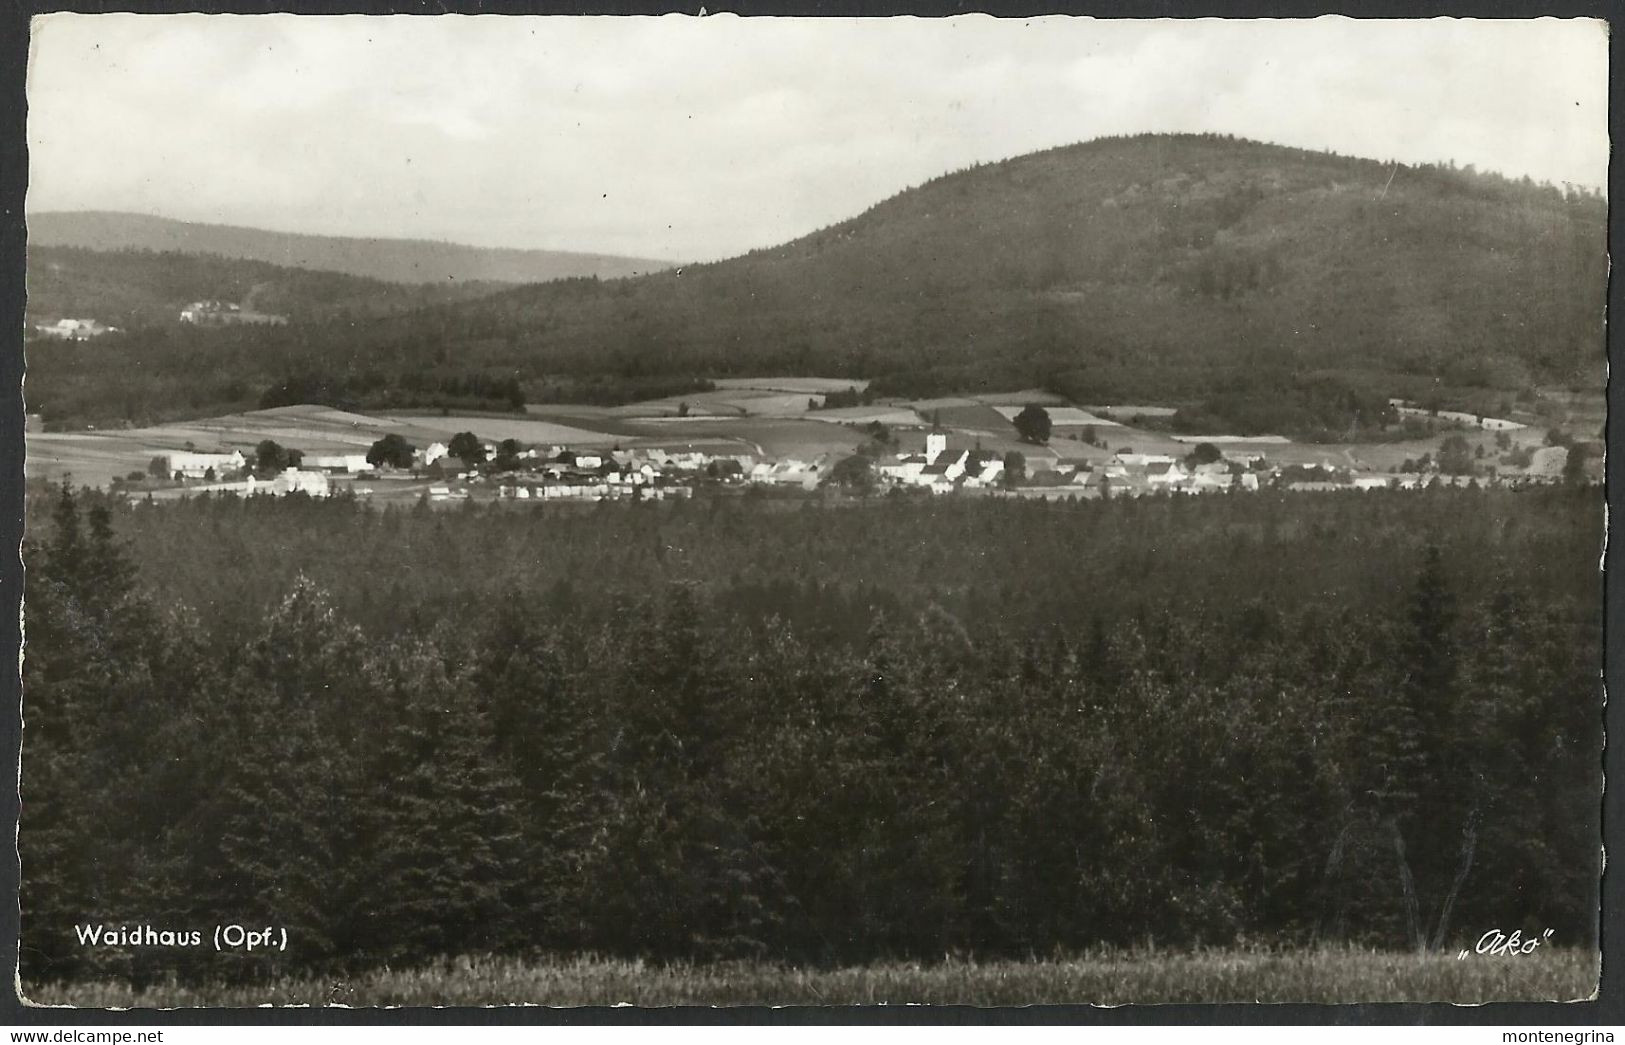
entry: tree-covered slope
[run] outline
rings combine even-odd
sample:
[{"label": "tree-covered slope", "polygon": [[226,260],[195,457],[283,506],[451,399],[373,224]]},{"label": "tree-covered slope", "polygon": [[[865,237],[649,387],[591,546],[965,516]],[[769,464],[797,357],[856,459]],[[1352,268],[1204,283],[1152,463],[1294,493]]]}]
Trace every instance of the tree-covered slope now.
[{"label": "tree-covered slope", "polygon": [[452,282],[417,285],[393,283],[340,273],[292,268],[262,262],[206,255],[131,249],[112,251],[31,245],[28,260],[28,315],[37,320],[84,316],[123,328],[171,326],[179,322],[179,311],[191,302],[201,300],[231,301],[256,311],[286,316],[291,322],[328,322],[380,317],[433,303],[463,300],[504,290],[505,284]]},{"label": "tree-covered slope", "polygon": [[[1143,136],[1092,141],[950,174],[895,196],[854,218],[771,250],[627,280],[564,280],[421,310],[357,328],[348,324],[244,335],[232,363],[242,378],[269,386],[295,374],[329,375],[335,387],[357,375],[374,385],[390,372],[429,368],[501,373],[540,386],[539,378],[642,380],[777,372],[873,378],[881,392],[923,394],[1048,386],[1084,402],[1116,399],[1206,405],[1220,419],[1244,415],[1294,431],[1322,430],[1364,409],[1323,410],[1346,387],[1375,402],[1440,386],[1497,405],[1538,384],[1597,390],[1602,385],[1606,202],[1597,197],[1448,167],[1397,165],[1211,136]],[[76,402],[96,403],[95,374],[73,372]],[[165,346],[155,344],[142,355],[149,376],[166,372]],[[31,388],[51,389],[57,374],[30,374]]]},{"label": "tree-covered slope", "polygon": [[771,369],[881,377],[918,389],[1068,378],[1101,394],[1199,396],[1267,372],[1345,369],[1436,377],[1452,384],[1516,389],[1536,380],[1596,385],[1601,379],[1605,206],[1601,199],[1449,168],[1394,165],[1221,138],[1151,136],[1089,142],[955,173],[900,194],[853,219],[774,249],[612,285],[568,284],[531,287],[376,332],[376,347],[415,348],[425,339],[482,348],[499,339],[529,369],[739,372]]}]

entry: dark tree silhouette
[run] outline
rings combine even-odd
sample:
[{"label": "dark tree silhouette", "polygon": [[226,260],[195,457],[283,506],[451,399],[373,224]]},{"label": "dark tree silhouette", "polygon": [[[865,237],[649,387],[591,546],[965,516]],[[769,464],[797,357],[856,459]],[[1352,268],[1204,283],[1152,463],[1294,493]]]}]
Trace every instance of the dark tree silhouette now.
[{"label": "dark tree silhouette", "polygon": [[1013,418],[1013,423],[1020,437],[1023,441],[1035,444],[1043,444],[1048,442],[1052,429],[1051,420],[1047,410],[1036,404],[1030,404]]},{"label": "dark tree silhouette", "polygon": [[401,436],[391,433],[374,442],[369,449],[366,458],[367,462],[374,467],[410,468],[414,458],[414,447]]}]

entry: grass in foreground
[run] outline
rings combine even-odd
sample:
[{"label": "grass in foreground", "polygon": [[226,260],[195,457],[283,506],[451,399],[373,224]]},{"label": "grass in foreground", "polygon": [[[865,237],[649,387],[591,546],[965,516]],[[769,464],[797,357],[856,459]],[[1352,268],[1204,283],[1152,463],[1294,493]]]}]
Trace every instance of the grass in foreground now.
[{"label": "grass in foreground", "polygon": [[241,1007],[265,1005],[426,1006],[529,1004],[549,1006],[632,1005],[651,1006],[950,1004],[980,1005],[1268,1002],[1272,1003],[1455,1002],[1583,1000],[1595,993],[1600,956],[1584,950],[1554,950],[1505,959],[1328,949],[1282,952],[1227,950],[1186,953],[1122,953],[1065,960],[916,963],[886,963],[822,971],[762,963],[674,964],[583,958],[533,962],[505,959],[466,959],[405,971],[377,970],[349,980],[287,979],[266,984],[227,987],[163,985],[140,991],[112,982],[47,985],[27,993],[32,1003],[99,1008]]}]

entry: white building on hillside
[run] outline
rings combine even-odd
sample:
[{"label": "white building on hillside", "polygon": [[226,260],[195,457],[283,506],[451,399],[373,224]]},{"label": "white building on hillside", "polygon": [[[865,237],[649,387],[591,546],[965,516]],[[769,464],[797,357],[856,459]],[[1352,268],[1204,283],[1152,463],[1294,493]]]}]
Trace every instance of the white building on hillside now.
[{"label": "white building on hillside", "polygon": [[301,458],[301,465],[306,469],[335,472],[354,473],[370,470],[365,454],[307,454]]},{"label": "white building on hillside", "polygon": [[285,496],[292,493],[303,493],[313,497],[326,497],[330,495],[330,484],[326,473],[288,468],[269,480],[258,480],[251,475],[246,482],[246,493],[251,495]]},{"label": "white building on hillside", "polygon": [[104,325],[93,319],[80,319],[64,318],[53,324],[35,326],[35,331],[42,335],[63,340],[83,341],[109,333],[117,333],[119,328]]},{"label": "white building on hillside", "polygon": [[205,478],[211,469],[217,478],[223,478],[226,473],[238,471],[245,467],[246,461],[241,452],[221,453],[188,452],[173,452],[163,455],[166,471],[170,475],[179,474],[187,478]]}]

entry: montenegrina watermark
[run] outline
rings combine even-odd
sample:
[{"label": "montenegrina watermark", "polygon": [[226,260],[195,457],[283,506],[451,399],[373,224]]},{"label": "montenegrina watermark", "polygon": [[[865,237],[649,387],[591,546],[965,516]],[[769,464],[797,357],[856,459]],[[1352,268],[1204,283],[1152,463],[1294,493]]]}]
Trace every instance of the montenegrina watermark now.
[{"label": "montenegrina watermark", "polygon": [[1472,950],[1464,949],[1457,954],[1457,960],[1464,960],[1471,954],[1496,957],[1517,957],[1531,954],[1553,936],[1553,929],[1547,928],[1541,936],[1524,939],[1521,934],[1521,930],[1514,930],[1509,936],[1498,929],[1492,929],[1481,936]]}]

